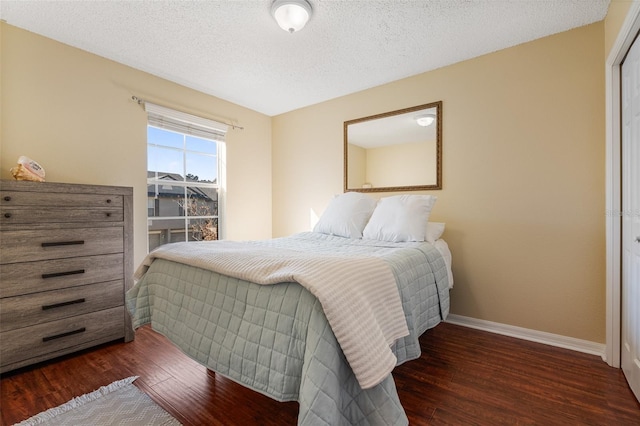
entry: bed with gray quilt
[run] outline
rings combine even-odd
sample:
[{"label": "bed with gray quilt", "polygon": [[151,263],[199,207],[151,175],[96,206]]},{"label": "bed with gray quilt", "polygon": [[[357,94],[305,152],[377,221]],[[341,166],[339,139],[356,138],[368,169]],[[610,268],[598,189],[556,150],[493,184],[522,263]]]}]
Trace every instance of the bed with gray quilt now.
[{"label": "bed with gray quilt", "polygon": [[136,273],[136,285],[125,295],[135,328],[147,324],[170,340],[189,356],[216,372],[279,401],[299,401],[299,425],[407,424],[408,420],[400,402],[391,372],[394,366],[420,357],[419,336],[445,319],[449,311],[449,280],[448,267],[440,251],[429,243],[396,243],[339,237],[310,232],[277,239],[237,243],[228,242],[176,243],[162,246],[147,257]]}]

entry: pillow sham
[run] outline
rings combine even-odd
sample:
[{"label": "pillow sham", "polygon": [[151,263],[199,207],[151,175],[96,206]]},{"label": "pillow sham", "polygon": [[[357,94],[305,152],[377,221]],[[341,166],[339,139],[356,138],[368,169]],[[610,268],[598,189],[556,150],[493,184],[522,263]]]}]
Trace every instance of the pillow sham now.
[{"label": "pillow sham", "polygon": [[426,233],[425,240],[432,244],[441,237],[445,229],[445,223],[435,222],[428,222],[426,228]]},{"label": "pillow sham", "polygon": [[437,197],[430,195],[400,195],[382,198],[378,203],[372,215],[363,232],[363,238],[394,242],[425,241],[426,231],[429,216]]},{"label": "pillow sham", "polygon": [[329,204],[314,227],[313,231],[320,233],[333,235],[355,239],[362,238],[362,232],[376,206],[377,200],[365,194],[356,192],[348,192],[334,197]]}]

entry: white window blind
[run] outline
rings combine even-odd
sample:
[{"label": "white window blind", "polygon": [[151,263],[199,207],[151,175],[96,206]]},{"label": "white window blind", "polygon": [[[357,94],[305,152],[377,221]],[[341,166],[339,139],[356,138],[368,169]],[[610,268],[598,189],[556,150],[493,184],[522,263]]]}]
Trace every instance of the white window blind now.
[{"label": "white window blind", "polygon": [[171,109],[151,103],[145,102],[144,104],[145,110],[148,114],[148,124],[160,128],[181,133],[213,140],[223,142],[225,141],[225,136],[228,129],[228,125],[213,120],[200,117]]}]

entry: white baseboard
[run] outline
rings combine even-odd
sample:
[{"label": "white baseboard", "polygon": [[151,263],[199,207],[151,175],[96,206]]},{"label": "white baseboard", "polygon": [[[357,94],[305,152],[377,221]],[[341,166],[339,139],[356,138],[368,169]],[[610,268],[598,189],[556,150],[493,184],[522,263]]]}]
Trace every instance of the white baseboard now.
[{"label": "white baseboard", "polygon": [[549,345],[563,348],[594,355],[601,356],[605,361],[605,344],[598,343],[574,338],[515,326],[467,317],[453,314],[449,314],[446,320],[449,323],[481,330]]}]

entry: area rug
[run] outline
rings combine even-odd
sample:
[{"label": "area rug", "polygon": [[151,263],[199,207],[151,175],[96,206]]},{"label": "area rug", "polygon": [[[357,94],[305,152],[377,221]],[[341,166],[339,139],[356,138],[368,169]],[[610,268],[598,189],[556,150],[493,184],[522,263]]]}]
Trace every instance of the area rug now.
[{"label": "area rug", "polygon": [[180,423],[162,408],[152,401],[150,397],[131,383],[139,376],[133,376],[100,388],[93,392],[77,397],[66,403],[38,414],[14,426],[49,425],[63,426],[67,425],[71,426],[144,425],[156,425],[169,426],[180,425]]}]

